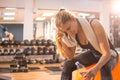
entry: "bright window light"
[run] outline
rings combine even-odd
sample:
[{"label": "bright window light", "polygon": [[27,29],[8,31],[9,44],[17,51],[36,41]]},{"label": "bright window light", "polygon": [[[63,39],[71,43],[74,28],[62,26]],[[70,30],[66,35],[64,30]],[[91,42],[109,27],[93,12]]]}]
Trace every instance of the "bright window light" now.
[{"label": "bright window light", "polygon": [[89,16],[91,14],[85,13],[79,13],[78,16]]},{"label": "bright window light", "polygon": [[114,13],[120,13],[120,1],[115,1],[114,3],[113,1],[112,8]]},{"label": "bright window light", "polygon": [[16,8],[4,8],[7,10],[16,10]]},{"label": "bright window light", "polygon": [[51,13],[46,13],[42,14],[42,16],[53,16],[55,14]]},{"label": "bright window light", "polygon": [[45,20],[45,17],[38,17],[34,20],[40,21],[41,20]]},{"label": "bright window light", "polygon": [[3,17],[3,20],[15,20],[15,18],[13,17]]},{"label": "bright window light", "polygon": [[15,12],[4,12],[3,14],[6,16],[14,16],[15,14]]}]

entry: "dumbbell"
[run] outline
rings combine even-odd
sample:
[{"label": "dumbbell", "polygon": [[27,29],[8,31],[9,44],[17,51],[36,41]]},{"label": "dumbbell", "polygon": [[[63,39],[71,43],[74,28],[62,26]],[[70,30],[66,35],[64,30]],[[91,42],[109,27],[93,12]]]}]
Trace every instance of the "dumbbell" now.
[{"label": "dumbbell", "polygon": [[16,42],[15,40],[14,45],[18,45],[19,44],[17,40]]},{"label": "dumbbell", "polygon": [[21,54],[17,54],[14,56],[14,60],[15,59],[20,62],[21,61],[24,59],[26,59],[26,56],[24,54],[20,53]]},{"label": "dumbbell", "polygon": [[15,40],[14,42],[14,40],[9,40],[9,44],[12,45],[14,45]]},{"label": "dumbbell", "polygon": [[37,53],[35,48],[33,46],[31,49],[31,54],[36,54]]},{"label": "dumbbell", "polygon": [[10,48],[9,51],[9,52],[10,55],[14,55],[15,53],[15,49],[14,48]]},{"label": "dumbbell", "polygon": [[55,62],[54,61],[53,59],[52,59],[48,59],[48,60],[50,64]]},{"label": "dumbbell", "polygon": [[24,49],[23,53],[27,55],[31,55],[31,53],[32,53],[30,48],[28,47]]},{"label": "dumbbell", "polygon": [[43,54],[44,54],[43,48],[42,47],[38,47],[37,51],[38,55]]},{"label": "dumbbell", "polygon": [[30,41],[28,40],[24,40],[24,45],[30,45]]},{"label": "dumbbell", "polygon": [[40,41],[42,41],[42,45],[47,45],[47,40],[43,39]]},{"label": "dumbbell", "polygon": [[37,63],[35,59],[31,60],[31,63],[33,64]]},{"label": "dumbbell", "polygon": [[3,43],[3,45],[9,45],[9,40],[4,40]]},{"label": "dumbbell", "polygon": [[20,40],[20,45],[23,45],[21,46],[25,45],[24,40],[22,40],[21,42]]},{"label": "dumbbell", "polygon": [[12,64],[11,63],[10,68],[16,68],[20,66],[17,64]]},{"label": "dumbbell", "polygon": [[42,46],[42,40],[36,40],[36,45],[40,46],[41,44]]},{"label": "dumbbell", "polygon": [[39,63],[42,64],[46,64],[46,60],[44,59],[42,60],[40,60]]},{"label": "dumbbell", "polygon": [[31,45],[36,45],[36,40],[31,40]]},{"label": "dumbbell", "polygon": [[49,48],[49,54],[55,54],[56,52],[53,47],[51,48]]},{"label": "dumbbell", "polygon": [[9,49],[8,48],[4,48],[3,51],[4,55],[8,55],[9,53]]},{"label": "dumbbell", "polygon": [[49,48],[48,47],[45,47],[43,48],[44,54],[49,54]]},{"label": "dumbbell", "polygon": [[21,49],[20,48],[16,48],[16,52],[14,53],[18,54],[22,53]]},{"label": "dumbbell", "polygon": [[53,41],[49,39],[47,41],[47,45],[49,46],[53,44]]}]

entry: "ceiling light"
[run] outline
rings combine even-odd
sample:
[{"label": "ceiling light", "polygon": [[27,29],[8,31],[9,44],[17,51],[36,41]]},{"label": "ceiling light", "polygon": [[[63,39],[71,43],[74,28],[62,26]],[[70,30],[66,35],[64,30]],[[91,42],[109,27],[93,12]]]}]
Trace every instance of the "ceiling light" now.
[{"label": "ceiling light", "polygon": [[15,18],[13,17],[3,17],[3,20],[15,20]]},{"label": "ceiling light", "polygon": [[4,8],[7,10],[16,10],[16,8]]},{"label": "ceiling light", "polygon": [[39,21],[40,20],[45,20],[45,17],[37,17],[35,20]]},{"label": "ceiling light", "polygon": [[42,16],[53,16],[55,14],[51,13],[46,13],[42,14]]},{"label": "ceiling light", "polygon": [[85,13],[79,13],[78,16],[83,16],[81,17],[85,16],[89,16],[91,14]]},{"label": "ceiling light", "polygon": [[6,16],[14,16],[15,14],[15,12],[4,12],[3,14]]},{"label": "ceiling light", "polygon": [[112,7],[113,13],[120,13],[120,1],[119,0],[117,1],[117,0],[112,3]]}]

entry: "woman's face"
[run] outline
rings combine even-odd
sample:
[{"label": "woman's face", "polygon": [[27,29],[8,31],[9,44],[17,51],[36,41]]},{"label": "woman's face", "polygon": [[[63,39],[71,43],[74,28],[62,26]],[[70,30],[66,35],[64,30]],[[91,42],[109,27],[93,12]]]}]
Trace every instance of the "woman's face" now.
[{"label": "woman's face", "polygon": [[78,29],[77,21],[75,20],[70,20],[72,21],[68,21],[64,24],[62,24],[64,25],[59,28],[60,30],[61,31],[66,33],[72,36],[73,36],[77,33]]}]

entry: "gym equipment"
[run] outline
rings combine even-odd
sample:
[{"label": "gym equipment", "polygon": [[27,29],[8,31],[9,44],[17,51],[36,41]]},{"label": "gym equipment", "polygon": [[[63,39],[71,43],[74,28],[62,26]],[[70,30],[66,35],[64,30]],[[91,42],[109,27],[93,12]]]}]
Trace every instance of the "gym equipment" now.
[{"label": "gym equipment", "polygon": [[36,45],[38,46],[42,45],[42,41],[40,40],[36,40]]},{"label": "gym equipment", "polygon": [[[41,40],[30,40],[32,41],[26,40],[21,41],[15,40],[16,41],[12,40],[6,40],[2,41],[2,45],[3,44],[0,48],[0,55],[12,55],[10,56],[14,57],[14,61],[17,63],[11,64],[11,67],[14,69],[19,69],[20,65],[19,65],[19,62],[23,60],[21,58],[21,60],[19,59],[20,55],[18,54],[25,54],[23,55],[28,56],[26,57],[31,59],[26,61],[28,63],[40,63],[45,64],[54,63],[55,56],[56,54],[54,53],[56,53],[52,40],[47,40],[43,39]],[[47,54],[49,58],[49,54],[51,59],[52,55],[53,57],[53,63],[52,60],[45,59],[46,58],[48,58],[43,56],[46,56]],[[39,60],[35,60],[39,58],[38,57],[37,54],[38,56],[39,54],[40,58]],[[41,58],[41,56],[42,56],[45,58]],[[8,45],[5,45],[6,42]],[[19,57],[15,57],[17,56],[19,55]],[[40,59],[44,59],[45,60],[42,60]],[[23,62],[20,63],[21,64]]]},{"label": "gym equipment", "polygon": [[9,53],[10,55],[14,55],[16,51],[14,50],[16,49],[13,48],[9,49]]},{"label": "gym equipment", "polygon": [[43,39],[40,41],[42,41],[42,45],[46,46],[47,44],[47,40]]},{"label": "gym equipment", "polygon": [[16,48],[16,52],[14,53],[18,54],[22,53],[22,50],[20,48]]},{"label": "gym equipment", "polygon": [[23,46],[24,44],[24,40],[22,41],[20,41],[20,45]]},{"label": "gym equipment", "polygon": [[38,47],[37,51],[38,55],[43,54],[44,54],[43,48],[42,47]]},{"label": "gym equipment", "polygon": [[49,53],[51,54],[55,54],[57,52],[53,49],[55,48],[49,48]]},{"label": "gym equipment", "polygon": [[22,72],[20,71],[28,72],[27,60],[26,56],[22,53],[18,53],[20,54],[16,54],[14,58],[12,65],[11,63],[10,66],[11,72],[20,72],[18,71]]},{"label": "gym equipment", "polygon": [[45,47],[43,48],[44,54],[49,54],[49,48],[48,47]]},{"label": "gym equipment", "polygon": [[14,40],[9,40],[9,45],[14,45],[15,40],[14,42]]},{"label": "gym equipment", "polygon": [[31,45],[36,45],[36,40],[31,40]]},{"label": "gym equipment", "polygon": [[39,63],[42,64],[46,64],[46,60],[42,59],[44,60],[40,60]]},{"label": "gym equipment", "polygon": [[34,45],[31,49],[31,54],[34,54],[32,55],[37,54],[37,51]]},{"label": "gym equipment", "polygon": [[53,41],[49,39],[47,41],[47,45],[49,46],[53,45]]},{"label": "gym equipment", "polygon": [[24,49],[23,53],[26,55],[31,55],[32,54],[31,50],[32,49],[28,47]]},{"label": "gym equipment", "polygon": [[8,48],[4,48],[3,51],[4,54],[2,55],[8,55],[9,53],[9,49]]},{"label": "gym equipment", "polygon": [[30,45],[30,41],[28,40],[24,40],[24,45],[29,46]]},{"label": "gym equipment", "polygon": [[9,45],[9,40],[5,40],[1,43],[4,45]]}]

